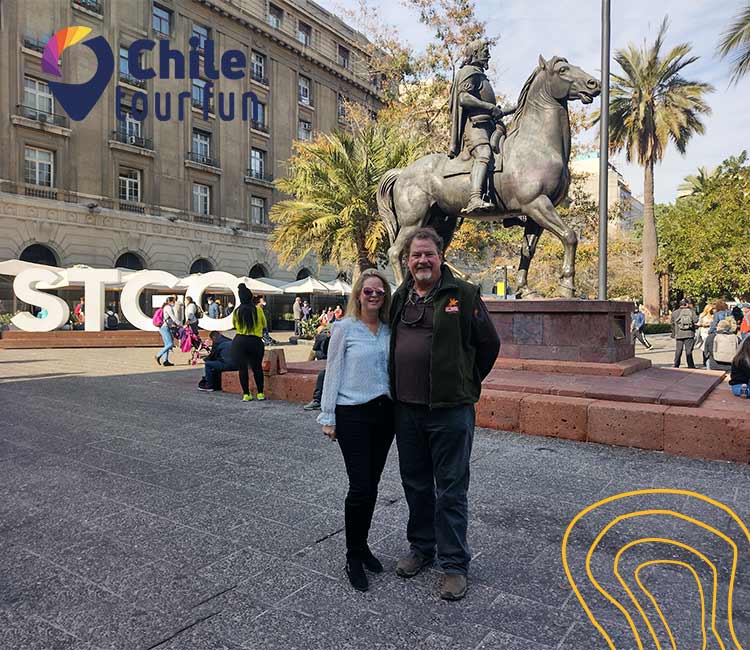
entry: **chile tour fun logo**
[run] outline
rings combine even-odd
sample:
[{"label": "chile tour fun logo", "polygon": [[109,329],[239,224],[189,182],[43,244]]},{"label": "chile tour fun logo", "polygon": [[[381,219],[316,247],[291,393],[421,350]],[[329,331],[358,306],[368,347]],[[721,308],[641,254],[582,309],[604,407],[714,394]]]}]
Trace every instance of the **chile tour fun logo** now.
[{"label": "chile tour fun logo", "polygon": [[[209,39],[200,40],[194,36],[189,39],[190,50],[186,55],[178,50],[171,49],[169,40],[138,39],[129,46],[127,60],[128,76],[143,82],[157,76],[161,79],[200,79],[202,84],[201,105],[204,120],[213,114],[213,82],[222,76],[230,80],[244,79],[247,62],[244,52],[237,50],[225,50],[217,65],[214,42]],[[99,36],[83,41],[92,31],[90,27],[70,26],[56,32],[45,45],[41,67],[44,72],[57,77],[63,76],[60,66],[63,51],[80,42],[95,54],[98,68],[92,78],[83,83],[47,82],[54,96],[72,121],[80,121],[86,118],[103,94],[113,75],[115,64],[113,51],[104,37]],[[117,120],[125,120],[121,105],[129,98],[131,119],[143,122],[149,115],[149,94],[135,90],[129,96],[118,83],[115,103]],[[235,119],[235,92],[219,92],[215,98],[217,106],[216,116],[223,122]],[[153,114],[158,121],[172,120],[172,92],[154,92]],[[243,121],[260,120],[258,98],[251,90],[240,95],[241,117]],[[194,92],[185,91],[177,94],[177,119],[182,122],[193,105]],[[143,54],[153,51],[158,64],[158,71],[143,65]]]}]

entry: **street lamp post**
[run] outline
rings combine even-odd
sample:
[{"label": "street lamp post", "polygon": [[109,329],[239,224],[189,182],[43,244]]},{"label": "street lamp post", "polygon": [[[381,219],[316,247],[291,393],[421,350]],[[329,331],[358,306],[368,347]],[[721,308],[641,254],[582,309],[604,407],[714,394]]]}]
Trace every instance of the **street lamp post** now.
[{"label": "street lamp post", "polygon": [[601,87],[599,177],[599,247],[598,270],[598,299],[607,300],[607,253],[608,221],[608,167],[609,139],[608,135],[609,117],[610,42],[610,0],[602,0],[602,32],[601,55]]}]

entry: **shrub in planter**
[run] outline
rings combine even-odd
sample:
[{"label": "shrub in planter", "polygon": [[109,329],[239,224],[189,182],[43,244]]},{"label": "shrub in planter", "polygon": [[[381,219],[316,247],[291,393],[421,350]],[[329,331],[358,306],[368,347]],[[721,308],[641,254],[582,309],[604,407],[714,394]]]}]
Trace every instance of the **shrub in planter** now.
[{"label": "shrub in planter", "polygon": [[672,325],[668,323],[653,323],[651,324],[646,324],[644,327],[644,332],[646,335],[655,334],[672,333]]},{"label": "shrub in planter", "polygon": [[307,320],[302,320],[302,332],[299,338],[307,340],[311,340],[315,337],[317,329],[320,324],[320,316],[315,316]]}]

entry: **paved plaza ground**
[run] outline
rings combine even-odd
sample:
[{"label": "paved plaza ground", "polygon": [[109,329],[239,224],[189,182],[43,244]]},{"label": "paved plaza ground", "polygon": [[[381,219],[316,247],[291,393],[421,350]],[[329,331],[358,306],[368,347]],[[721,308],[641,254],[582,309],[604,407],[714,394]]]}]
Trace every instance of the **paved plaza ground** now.
[{"label": "paved plaza ground", "polygon": [[[608,648],[574,596],[563,570],[560,545],[568,523],[581,509],[605,497],[630,490],[657,487],[694,490],[727,504],[746,522],[750,511],[750,468],[739,465],[683,459],[660,454],[477,429],[475,436],[470,497],[471,587],[466,599],[457,603],[440,602],[436,590],[439,574],[434,569],[407,582],[393,574],[396,559],[405,549],[406,507],[399,479],[395,444],[384,475],[370,542],[387,567],[365,595],[352,591],[344,575],[343,498],[347,487],[338,445],[323,437],[313,415],[287,402],[242,403],[236,395],[196,392],[198,368],[157,369],[150,350],[86,350],[7,350],[0,358],[0,649],[58,650],[376,649],[581,650]],[[598,531],[618,514],[647,508],[678,509],[723,531],[739,545],[738,570],[733,593],[733,627],[744,645],[750,637],[750,543],[727,513],[708,503],[677,496],[635,497],[621,507],[613,503],[585,518],[570,543],[571,568],[586,598],[619,649],[637,648],[623,615],[585,584],[584,557]],[[593,557],[593,571],[612,594],[623,594],[611,570],[617,550],[638,536],[675,539],[698,548],[715,563],[720,590],[715,625],[727,640],[730,610],[725,596],[732,573],[732,552],[721,538],[662,515],[642,524],[622,522]],[[700,594],[692,574],[674,564],[649,567],[641,575],[685,649],[700,648]],[[654,543],[637,558],[623,558],[624,573],[656,553]],[[683,549],[672,546],[662,557],[688,561]],[[706,592],[710,594],[707,567],[698,567]],[[644,622],[636,620],[647,647],[652,647]],[[669,647],[664,628],[656,628],[664,647]]]}]

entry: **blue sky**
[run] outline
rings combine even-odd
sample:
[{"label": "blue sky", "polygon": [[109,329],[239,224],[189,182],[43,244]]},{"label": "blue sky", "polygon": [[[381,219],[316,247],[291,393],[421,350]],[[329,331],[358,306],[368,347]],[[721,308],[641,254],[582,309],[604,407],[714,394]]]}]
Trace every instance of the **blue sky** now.
[{"label": "blue sky", "polygon": [[[612,52],[632,42],[641,44],[644,38],[652,42],[664,16],[669,15],[670,25],[665,44],[667,48],[686,41],[693,45],[693,52],[701,58],[685,70],[685,77],[712,83],[717,90],[707,98],[714,112],[705,118],[706,134],[692,139],[684,158],[671,145],[662,164],[655,170],[655,193],[657,202],[672,202],[682,179],[700,166],[714,167],[724,159],[750,146],[750,75],[735,86],[729,86],[729,63],[716,58],[715,51],[721,33],[744,4],[743,0],[612,0]],[[601,3],[596,0],[476,0],[478,17],[486,21],[489,34],[500,34],[500,39],[492,53],[498,81],[497,92],[515,98],[542,53],[547,59],[554,55],[563,56],[598,77],[600,69],[600,27]],[[399,0],[379,0],[378,5],[382,16],[399,31],[403,39],[420,51],[433,36],[419,23],[417,13],[403,6]],[[635,195],[642,198],[643,173],[640,167],[626,164],[623,155],[611,160],[624,175]],[[317,0],[321,5],[340,15],[342,9],[356,10],[358,0]],[[583,138],[593,141],[597,134],[592,130]]]}]

